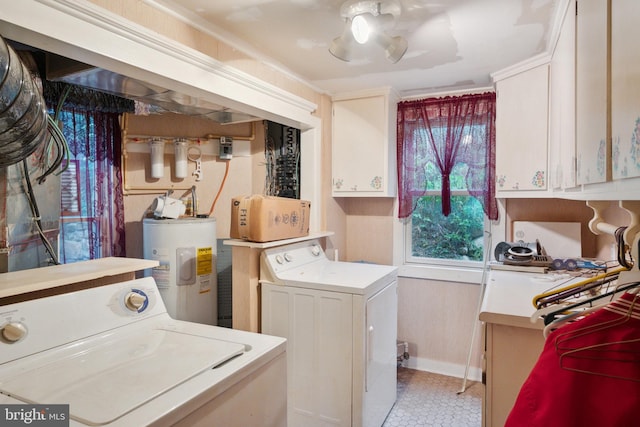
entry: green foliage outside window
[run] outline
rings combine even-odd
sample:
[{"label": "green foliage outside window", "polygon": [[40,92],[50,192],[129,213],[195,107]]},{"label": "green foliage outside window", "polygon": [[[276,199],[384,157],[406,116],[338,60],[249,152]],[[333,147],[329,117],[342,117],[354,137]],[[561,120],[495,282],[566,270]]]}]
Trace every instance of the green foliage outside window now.
[{"label": "green foliage outside window", "polygon": [[446,218],[442,213],[441,196],[424,196],[419,199],[415,210],[412,215],[412,256],[417,257],[458,260],[483,261],[483,237],[484,213],[481,204],[473,197],[466,195],[451,196],[451,214]]}]

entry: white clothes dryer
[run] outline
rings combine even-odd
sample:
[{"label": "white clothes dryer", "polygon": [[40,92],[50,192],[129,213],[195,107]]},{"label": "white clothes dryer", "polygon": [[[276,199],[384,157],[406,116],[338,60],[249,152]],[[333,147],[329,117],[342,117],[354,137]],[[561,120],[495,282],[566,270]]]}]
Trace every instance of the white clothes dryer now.
[{"label": "white clothes dryer", "polygon": [[262,332],[286,338],[288,359],[288,426],[293,427],[326,426],[381,427],[396,399],[397,375],[397,268],[392,266],[330,261],[317,240],[310,240],[264,250],[261,255]]}]

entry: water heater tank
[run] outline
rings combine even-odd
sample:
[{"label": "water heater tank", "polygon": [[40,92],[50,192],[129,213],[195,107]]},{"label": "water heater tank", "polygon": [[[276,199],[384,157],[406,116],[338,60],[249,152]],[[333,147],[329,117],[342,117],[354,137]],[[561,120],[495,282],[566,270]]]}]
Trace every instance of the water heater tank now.
[{"label": "water heater tank", "polygon": [[153,275],[165,305],[170,316],[175,319],[213,325],[217,323],[216,223],[214,218],[156,219],[146,217],[143,221],[143,257],[147,259],[159,261],[159,266],[147,271],[145,275]]}]

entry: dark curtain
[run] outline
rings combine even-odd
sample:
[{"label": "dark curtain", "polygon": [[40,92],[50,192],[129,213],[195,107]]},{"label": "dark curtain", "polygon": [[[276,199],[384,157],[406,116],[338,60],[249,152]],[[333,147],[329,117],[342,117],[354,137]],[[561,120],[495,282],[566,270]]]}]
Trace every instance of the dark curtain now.
[{"label": "dark curtain", "polygon": [[[69,262],[113,256],[125,256],[124,210],[121,165],[121,131],[119,119],[121,113],[134,111],[135,107],[132,101],[77,86],[47,81],[43,85],[44,96],[50,111],[54,111],[68,145],[70,159],[77,166],[72,170],[64,170],[63,174],[74,173],[73,177],[67,177],[66,182],[77,182],[77,211],[72,220],[82,224],[83,239],[89,241],[82,245],[84,254],[78,254],[78,245],[65,245],[65,239],[70,240],[72,236],[66,236],[64,227],[61,231],[61,259]],[[65,214],[63,206],[63,218]]]},{"label": "dark curtain", "polygon": [[125,256],[124,211],[121,169],[121,133],[118,113],[77,110],[72,108],[63,110],[61,118],[65,125],[63,131],[67,140],[71,156],[78,163],[79,201],[82,217],[88,221],[89,259],[113,256]]},{"label": "dark curtain", "polygon": [[456,163],[463,162],[469,167],[465,178],[468,192],[480,201],[488,218],[494,220],[498,218],[498,211],[495,196],[495,93],[489,93],[408,101],[398,103],[397,124],[397,149],[399,200],[399,218],[408,218],[414,210],[417,199],[426,194],[428,184],[425,172],[425,161],[432,161],[440,171],[442,178],[442,214],[448,216],[451,211],[451,194],[450,175]]}]

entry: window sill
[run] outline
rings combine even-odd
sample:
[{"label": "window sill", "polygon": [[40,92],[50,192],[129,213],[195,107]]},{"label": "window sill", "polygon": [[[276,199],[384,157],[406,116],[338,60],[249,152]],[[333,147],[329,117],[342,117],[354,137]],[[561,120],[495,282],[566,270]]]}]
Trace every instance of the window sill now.
[{"label": "window sill", "polygon": [[482,268],[472,268],[445,266],[410,264],[404,264],[399,267],[398,276],[407,278],[424,279],[442,281],[449,281],[463,283],[480,284],[482,280]]}]

